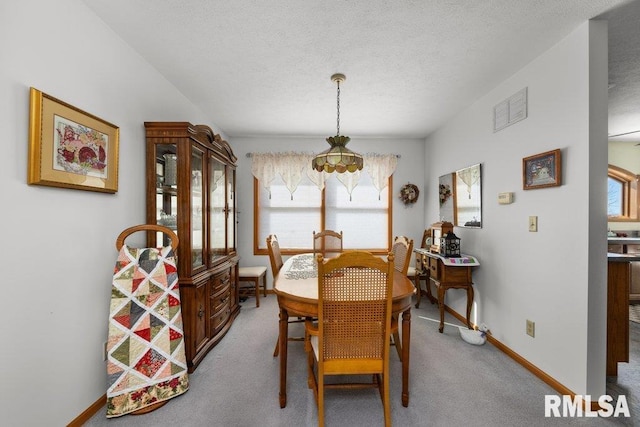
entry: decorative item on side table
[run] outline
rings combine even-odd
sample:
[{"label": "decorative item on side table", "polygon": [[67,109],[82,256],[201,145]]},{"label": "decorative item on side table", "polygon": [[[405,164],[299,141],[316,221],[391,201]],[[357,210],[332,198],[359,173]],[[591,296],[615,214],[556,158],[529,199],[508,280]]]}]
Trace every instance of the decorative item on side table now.
[{"label": "decorative item on side table", "polygon": [[405,205],[410,205],[414,203],[418,200],[419,194],[419,190],[417,186],[408,182],[407,184],[402,187],[400,191],[400,198]]},{"label": "decorative item on side table", "polygon": [[33,184],[101,192],[114,193],[118,191],[118,162],[119,128],[114,125],[44,93],[34,88],[30,88],[30,106],[28,184]]},{"label": "decorative item on side table", "polygon": [[430,251],[433,253],[440,253],[441,238],[450,232],[453,232],[453,224],[447,221],[443,221],[432,224],[431,229],[431,240]]},{"label": "decorative item on side table", "polygon": [[523,158],[523,189],[525,190],[549,187],[557,186],[561,186],[561,149],[554,150]]},{"label": "decorative item on side table", "polygon": [[458,258],[461,256],[460,249],[460,244],[461,240],[452,231],[447,233],[444,237],[441,237],[440,242],[440,253],[442,256],[451,258],[452,257]]}]

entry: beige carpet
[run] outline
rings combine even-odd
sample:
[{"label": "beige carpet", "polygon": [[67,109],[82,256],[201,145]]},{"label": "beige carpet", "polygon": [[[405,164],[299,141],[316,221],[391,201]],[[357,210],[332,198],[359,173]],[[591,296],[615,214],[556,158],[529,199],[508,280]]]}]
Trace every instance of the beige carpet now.
[{"label": "beige carpet", "polygon": [[629,305],[629,320],[636,323],[640,323],[640,304]]}]

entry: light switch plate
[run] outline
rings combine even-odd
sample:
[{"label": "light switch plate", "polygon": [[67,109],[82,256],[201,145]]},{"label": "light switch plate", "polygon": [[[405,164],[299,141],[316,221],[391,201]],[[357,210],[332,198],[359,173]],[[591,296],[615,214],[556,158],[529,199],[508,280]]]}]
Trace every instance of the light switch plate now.
[{"label": "light switch plate", "polygon": [[538,217],[536,216],[529,216],[529,232],[537,232],[538,230]]}]

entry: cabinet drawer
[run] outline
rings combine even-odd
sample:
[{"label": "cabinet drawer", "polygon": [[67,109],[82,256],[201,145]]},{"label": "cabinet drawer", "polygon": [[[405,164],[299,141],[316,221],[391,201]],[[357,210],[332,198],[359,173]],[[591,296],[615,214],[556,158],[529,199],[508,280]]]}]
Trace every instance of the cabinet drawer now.
[{"label": "cabinet drawer", "polygon": [[227,300],[227,303],[219,313],[211,317],[210,321],[211,335],[214,336],[227,322],[229,318],[230,314],[230,310],[229,305]]},{"label": "cabinet drawer", "polygon": [[220,293],[224,290],[229,287],[230,281],[230,276],[229,272],[224,272],[226,273],[215,276],[212,280],[211,293],[212,296]]},{"label": "cabinet drawer", "polygon": [[471,278],[471,267],[443,267],[441,281],[449,283],[472,283]]},{"label": "cabinet drawer", "polygon": [[432,258],[428,258],[428,267],[432,278],[439,280],[441,279],[440,274],[440,264],[438,260],[439,259]]},{"label": "cabinet drawer", "polygon": [[228,286],[225,291],[213,296],[211,296],[210,301],[210,312],[212,316],[216,315],[225,307],[229,307],[230,298],[230,294]]}]

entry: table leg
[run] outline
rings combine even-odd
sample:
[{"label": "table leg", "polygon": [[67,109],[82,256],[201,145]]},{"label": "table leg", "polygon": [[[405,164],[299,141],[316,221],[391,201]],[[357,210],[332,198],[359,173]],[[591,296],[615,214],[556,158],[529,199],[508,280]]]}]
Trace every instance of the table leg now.
[{"label": "table leg", "polygon": [[444,322],[444,309],[445,287],[441,284],[437,286],[437,299],[439,308],[440,320],[439,332],[443,334]]},{"label": "table leg", "polygon": [[279,394],[280,406],[283,409],[286,405],[286,396],[287,354],[288,332],[288,312],[282,308],[280,310],[279,333],[279,346],[280,368],[280,390]]},{"label": "table leg", "polygon": [[411,315],[411,310],[409,307],[402,315],[402,405],[407,408],[409,401],[409,367],[410,345]]},{"label": "table leg", "polygon": [[470,317],[474,294],[473,286],[468,284],[467,289],[467,306],[466,313],[467,325],[468,329],[473,329],[470,322]]}]

